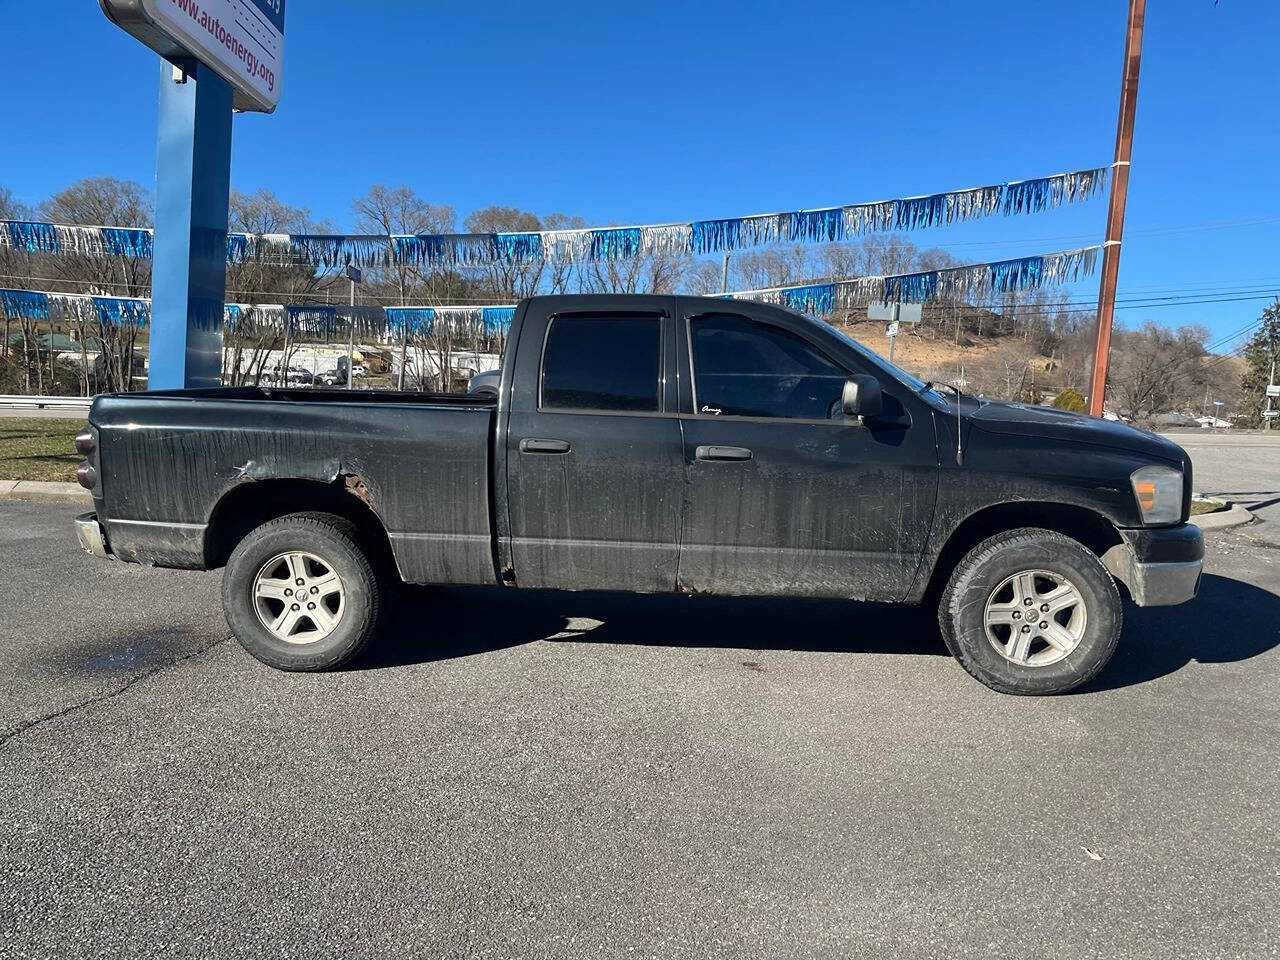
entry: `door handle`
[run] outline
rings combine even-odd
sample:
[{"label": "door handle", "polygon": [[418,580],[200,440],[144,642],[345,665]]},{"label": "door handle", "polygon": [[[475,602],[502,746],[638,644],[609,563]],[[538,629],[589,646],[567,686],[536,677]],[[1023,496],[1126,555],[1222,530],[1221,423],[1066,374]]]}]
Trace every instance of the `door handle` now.
[{"label": "door handle", "polygon": [[695,451],[696,459],[706,461],[749,461],[752,457],[752,451],[746,447],[711,445],[699,445]]},{"label": "door handle", "polygon": [[558,439],[524,438],[519,442],[519,449],[521,453],[554,454],[562,454],[570,451],[571,447],[569,442]]}]

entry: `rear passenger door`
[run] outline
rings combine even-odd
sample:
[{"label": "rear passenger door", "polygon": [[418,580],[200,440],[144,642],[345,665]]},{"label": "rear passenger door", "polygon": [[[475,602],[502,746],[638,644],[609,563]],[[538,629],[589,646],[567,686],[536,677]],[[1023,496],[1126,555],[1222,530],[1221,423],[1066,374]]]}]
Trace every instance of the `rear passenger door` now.
[{"label": "rear passenger door", "polygon": [[600,311],[558,313],[523,327],[517,353],[505,454],[511,554],[517,583],[524,587],[665,592],[675,588],[684,475],[680,425],[676,415],[674,301],[667,310],[612,312]]}]

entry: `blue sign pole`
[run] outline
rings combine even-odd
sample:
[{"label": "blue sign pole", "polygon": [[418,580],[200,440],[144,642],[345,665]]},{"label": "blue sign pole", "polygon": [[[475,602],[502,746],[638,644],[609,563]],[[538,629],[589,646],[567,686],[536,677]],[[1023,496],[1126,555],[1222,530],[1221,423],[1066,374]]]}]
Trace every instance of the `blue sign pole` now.
[{"label": "blue sign pole", "polygon": [[232,115],[232,86],[210,68],[194,60],[162,62],[160,82],[150,349],[149,390],[221,385],[222,333],[225,293]]}]

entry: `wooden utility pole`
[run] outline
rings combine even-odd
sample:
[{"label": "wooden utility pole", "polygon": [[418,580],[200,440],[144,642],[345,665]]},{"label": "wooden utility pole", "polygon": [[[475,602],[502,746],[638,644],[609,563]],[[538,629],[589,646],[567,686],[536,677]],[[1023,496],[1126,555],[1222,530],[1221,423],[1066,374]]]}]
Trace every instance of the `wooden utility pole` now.
[{"label": "wooden utility pole", "polygon": [[1103,413],[1121,245],[1126,205],[1136,108],[1146,0],[1130,0],[1118,123],[1100,287],[1097,328],[1089,404],[1089,413],[1100,417]]}]

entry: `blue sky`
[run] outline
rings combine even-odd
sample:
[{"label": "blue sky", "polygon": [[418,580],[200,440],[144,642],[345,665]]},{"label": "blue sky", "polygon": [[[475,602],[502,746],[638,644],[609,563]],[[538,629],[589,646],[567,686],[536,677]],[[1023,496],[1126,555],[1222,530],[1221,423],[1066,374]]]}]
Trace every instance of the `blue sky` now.
[{"label": "blue sky", "polygon": [[[1124,0],[1076,0],[1052,5],[1003,0],[814,3],[446,4],[392,0],[290,0],[287,16],[282,102],[274,116],[242,115],[235,122],[232,181],[239,190],[265,188],[347,228],[351,198],[375,183],[408,184],[429,199],[466,211],[492,203],[581,214],[590,222],[644,223],[794,209],[923,193],[1109,163],[1112,157],[1126,6]],[[1280,3],[1256,0],[1158,0],[1148,12],[1126,237],[1120,275],[1120,297],[1264,297],[1280,288],[1276,37],[1280,35]],[[108,22],[91,0],[9,4],[4,16],[8,51],[0,182],[31,203],[85,175],[115,175],[153,184],[158,58]],[[915,232],[912,240],[975,261],[1069,248],[1102,240],[1106,197],[1076,208]],[[1122,322],[1202,323],[1222,337],[1255,319],[1265,299],[1121,310]],[[1097,295],[1093,279],[1074,291],[1084,301]]]}]

